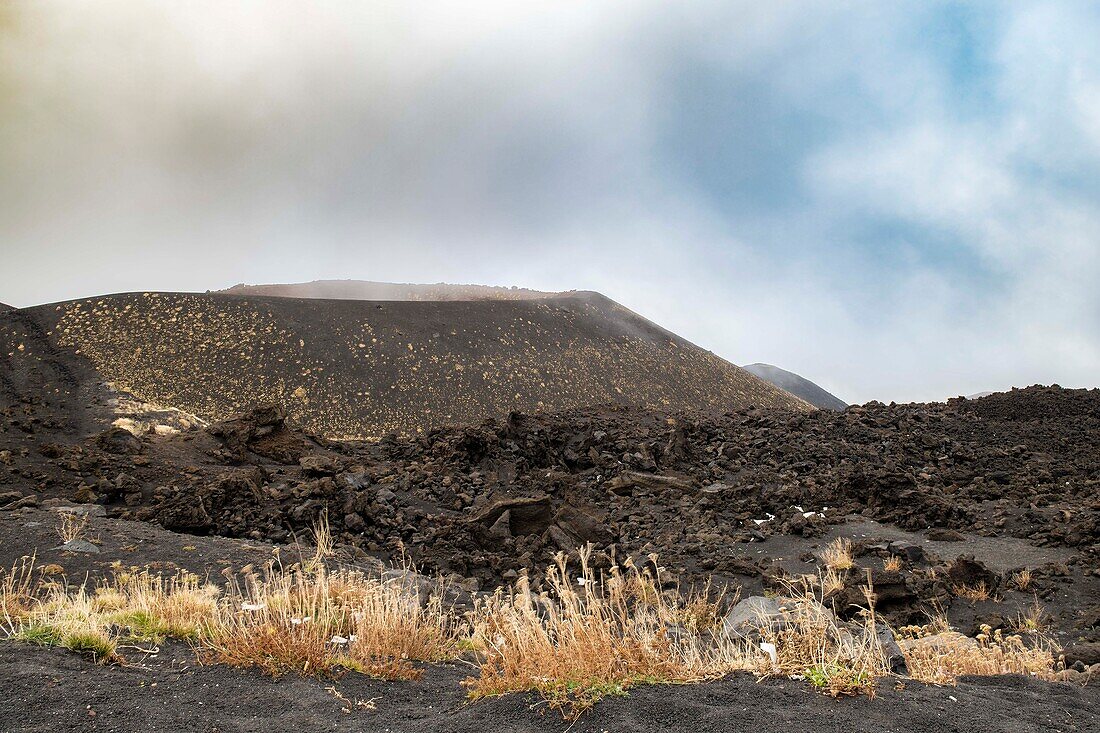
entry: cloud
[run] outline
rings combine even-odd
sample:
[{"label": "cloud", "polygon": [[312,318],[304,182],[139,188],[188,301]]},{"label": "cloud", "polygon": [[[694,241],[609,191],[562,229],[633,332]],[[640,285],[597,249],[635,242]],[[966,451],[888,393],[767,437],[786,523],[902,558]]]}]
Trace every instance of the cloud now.
[{"label": "cloud", "polygon": [[503,283],[555,289],[596,288],[732,361],[769,361],[805,374],[849,399],[925,399],[1037,381],[1088,384],[1100,373],[1100,239],[1100,59],[1097,12],[1077,4],[1001,5],[700,2],[685,7],[647,1],[574,3],[248,2],[121,0],[107,4],[55,1],[9,3],[0,21],[0,241],[8,267],[0,277],[0,300],[27,304],[120,289],[211,289],[241,281],[297,281],[323,277]]}]

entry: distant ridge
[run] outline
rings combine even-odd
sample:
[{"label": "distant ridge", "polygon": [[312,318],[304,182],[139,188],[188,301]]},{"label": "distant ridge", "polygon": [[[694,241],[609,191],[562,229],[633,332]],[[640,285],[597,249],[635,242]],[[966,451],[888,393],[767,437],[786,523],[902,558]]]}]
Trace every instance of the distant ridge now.
[{"label": "distant ridge", "polygon": [[[145,401],[215,421],[252,405],[278,403],[303,428],[330,438],[372,438],[391,432],[414,433],[438,426],[506,416],[511,411],[556,411],[611,404],[675,411],[731,410],[752,405],[803,411],[810,405],[647,320],[602,295],[582,292],[527,299],[480,299],[406,302],[261,296],[248,294],[147,292],[110,295],[30,308],[0,317],[0,348],[6,353],[14,350],[12,370],[41,356],[76,374],[82,362],[95,369],[97,384],[108,383]],[[49,339],[39,347],[16,349],[33,332]]]},{"label": "distant ridge", "polygon": [[305,283],[249,285],[239,284],[219,292],[236,295],[353,300],[390,301],[429,301],[440,302],[486,300],[529,300],[558,297],[577,293],[546,292],[523,288],[479,285],[473,284],[425,284],[395,283],[355,280],[320,280]]},{"label": "distant ridge", "polygon": [[814,383],[799,375],[769,364],[755,363],[741,367],[760,378],[798,397],[820,409],[841,410],[847,408],[848,404]]}]

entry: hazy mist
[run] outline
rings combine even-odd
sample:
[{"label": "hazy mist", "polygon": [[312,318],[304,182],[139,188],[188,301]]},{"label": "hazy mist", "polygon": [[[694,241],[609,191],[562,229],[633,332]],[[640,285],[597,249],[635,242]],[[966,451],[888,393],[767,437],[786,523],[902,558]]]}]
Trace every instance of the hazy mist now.
[{"label": "hazy mist", "polygon": [[209,2],[0,0],[0,301],[20,306],[124,290],[202,290],[254,283],[339,279],[515,285],[543,290],[595,289],[735,363],[768,362],[799,373],[849,401],[932,399],[1037,382],[1096,387],[1100,378],[1100,11],[1084,4],[645,2]]}]

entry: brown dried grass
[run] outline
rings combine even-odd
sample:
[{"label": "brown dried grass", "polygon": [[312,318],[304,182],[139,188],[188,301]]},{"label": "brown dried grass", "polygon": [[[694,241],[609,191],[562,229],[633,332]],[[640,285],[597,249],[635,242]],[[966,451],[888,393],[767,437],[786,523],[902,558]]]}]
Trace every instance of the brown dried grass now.
[{"label": "brown dried grass", "polygon": [[934,684],[956,685],[960,676],[969,675],[990,676],[1008,674],[1020,674],[1048,680],[1056,680],[1056,663],[1053,644],[1040,634],[1027,636],[1015,634],[1005,635],[1002,631],[985,627],[973,643],[956,638],[941,644],[927,644],[906,649],[905,653],[910,678]]},{"label": "brown dried grass", "polygon": [[571,720],[604,696],[625,694],[631,686],[641,683],[684,683],[716,678],[734,671],[755,669],[760,665],[762,653],[742,640],[713,633],[722,618],[718,600],[703,594],[688,595],[662,591],[659,574],[631,566],[612,568],[607,577],[597,579],[589,565],[590,549],[582,550],[575,580],[562,553],[546,575],[547,591],[535,596],[525,575],[511,590],[501,591],[478,607],[474,615],[474,645],[484,654],[478,676],[465,680],[471,699],[522,691],[537,691],[549,704]]},{"label": "brown dried grass", "polygon": [[854,562],[852,554],[852,543],[848,538],[838,537],[826,545],[825,549],[821,552],[821,559],[827,568],[837,571],[850,569],[854,566]]}]

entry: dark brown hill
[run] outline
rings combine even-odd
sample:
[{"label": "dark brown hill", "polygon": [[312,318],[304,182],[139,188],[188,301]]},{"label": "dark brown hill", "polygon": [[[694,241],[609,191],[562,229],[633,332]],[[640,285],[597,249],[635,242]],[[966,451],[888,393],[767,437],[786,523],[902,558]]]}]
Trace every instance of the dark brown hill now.
[{"label": "dark brown hill", "polygon": [[39,319],[20,309],[0,310],[0,415],[20,415],[20,430],[28,436],[41,429],[72,439],[78,439],[91,430],[101,429],[111,417],[105,403],[110,397],[102,385],[102,379],[87,360],[73,354],[71,349],[59,348]]},{"label": "dark brown hill", "polygon": [[742,368],[760,378],[804,400],[819,409],[842,410],[847,408],[848,404],[813,382],[799,375],[769,364],[761,363],[756,363],[742,366]]},{"label": "dark brown hill", "polygon": [[285,404],[292,419],[307,429],[331,437],[373,437],[390,431],[413,432],[436,425],[475,421],[514,410],[551,411],[608,403],[665,409],[736,409],[750,404],[806,410],[808,405],[598,294],[586,293],[539,300],[491,300],[436,302],[385,302],[258,297],[223,294],[131,293],[75,301],[15,311],[49,336],[50,348],[61,347],[87,358],[103,380],[148,402],[180,409],[208,420],[222,419],[245,406],[262,403]]},{"label": "dark brown hill", "polygon": [[482,300],[526,300],[558,297],[577,293],[561,293],[540,291],[523,288],[491,286],[468,284],[423,284],[393,283],[353,280],[321,280],[304,283],[251,285],[239,284],[220,292],[237,295],[353,300],[392,301],[459,301]]}]

